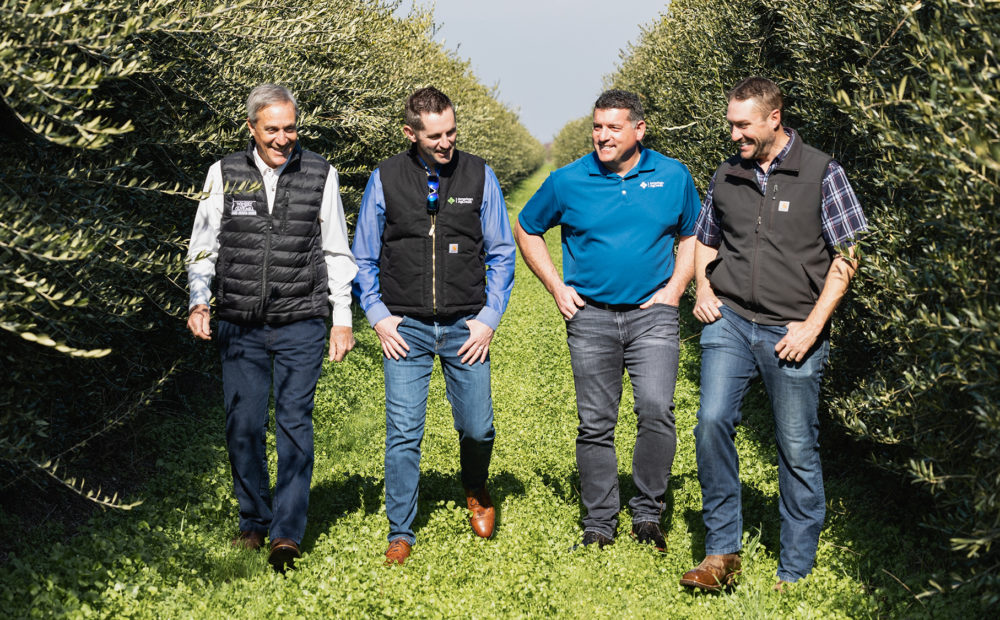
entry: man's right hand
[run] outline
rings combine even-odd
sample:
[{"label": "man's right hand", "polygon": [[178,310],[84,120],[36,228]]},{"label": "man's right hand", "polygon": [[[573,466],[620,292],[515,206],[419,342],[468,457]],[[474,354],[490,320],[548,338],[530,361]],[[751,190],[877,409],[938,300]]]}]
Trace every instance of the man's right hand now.
[{"label": "man's right hand", "polygon": [[191,308],[187,325],[189,329],[196,338],[204,340],[211,340],[210,315],[210,309],[208,305],[200,304]]},{"label": "man's right hand", "polygon": [[559,310],[566,320],[571,320],[578,310],[585,305],[585,301],[581,298],[574,288],[559,282],[552,292],[553,297]]},{"label": "man's right hand", "polygon": [[398,326],[402,322],[402,317],[398,316],[389,316],[375,323],[374,329],[379,338],[384,355],[397,361],[400,357],[406,357],[409,347],[397,330]]},{"label": "man's right hand", "polygon": [[696,297],[696,301],[693,313],[698,320],[706,324],[714,322],[723,317],[719,309],[723,304],[714,293],[711,286],[701,286],[697,288]]}]

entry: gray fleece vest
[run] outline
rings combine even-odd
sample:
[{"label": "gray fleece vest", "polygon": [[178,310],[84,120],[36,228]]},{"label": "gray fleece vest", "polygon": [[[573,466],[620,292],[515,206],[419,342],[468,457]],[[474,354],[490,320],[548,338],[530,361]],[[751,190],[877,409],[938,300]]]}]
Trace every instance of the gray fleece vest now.
[{"label": "gray fleece vest", "polygon": [[723,163],[716,172],[713,202],[721,229],[721,243],[717,258],[708,265],[706,271],[714,292],[729,307],[748,320],[767,325],[780,325],[805,319],[814,306],[823,287],[833,256],[822,235],[822,181],[832,157],[806,144],[797,136],[783,161],[769,175],[765,194],[758,185],[753,165],[737,155]]}]

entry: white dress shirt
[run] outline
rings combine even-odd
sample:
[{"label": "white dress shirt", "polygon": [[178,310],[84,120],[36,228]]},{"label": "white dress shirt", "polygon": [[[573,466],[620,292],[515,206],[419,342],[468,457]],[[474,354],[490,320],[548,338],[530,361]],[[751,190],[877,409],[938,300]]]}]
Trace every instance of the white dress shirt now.
[{"label": "white dress shirt", "polygon": [[[331,166],[325,184],[320,211],[321,239],[328,276],[333,324],[339,326],[351,326],[351,283],[357,272],[357,266],[349,247],[343,207],[339,191],[339,181],[337,171]],[[212,293],[211,288],[219,247],[218,239],[224,207],[224,198],[221,162],[215,162],[209,169],[204,188],[205,198],[200,201],[193,228],[189,247],[187,272],[190,296],[189,309],[200,304],[209,305]],[[272,170],[254,149],[254,160],[263,178],[269,213],[273,210],[277,181],[286,164]],[[203,253],[201,260],[194,259]]]}]

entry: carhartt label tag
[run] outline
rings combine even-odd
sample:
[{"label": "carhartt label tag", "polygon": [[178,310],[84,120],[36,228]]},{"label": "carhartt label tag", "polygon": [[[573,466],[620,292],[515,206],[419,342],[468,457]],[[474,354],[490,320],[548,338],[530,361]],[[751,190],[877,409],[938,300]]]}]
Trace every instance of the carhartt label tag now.
[{"label": "carhartt label tag", "polygon": [[789,201],[780,201],[778,207],[779,212],[788,212],[790,204]]},{"label": "carhartt label tag", "polygon": [[449,244],[448,250],[450,254],[457,254],[458,252],[458,244],[456,243],[451,243],[453,244]]},{"label": "carhartt label tag", "polygon": [[254,205],[254,201],[234,201],[232,209],[232,216],[239,216],[256,215],[256,210]]}]

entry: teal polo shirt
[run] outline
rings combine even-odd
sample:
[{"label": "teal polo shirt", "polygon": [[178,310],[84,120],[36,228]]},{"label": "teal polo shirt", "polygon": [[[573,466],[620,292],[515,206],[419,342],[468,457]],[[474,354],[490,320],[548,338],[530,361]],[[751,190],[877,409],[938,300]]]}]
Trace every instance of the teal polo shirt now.
[{"label": "teal polo shirt", "polygon": [[564,282],[583,296],[606,304],[641,304],[667,283],[674,270],[674,238],[693,235],[700,206],[698,194],[688,169],[680,162],[644,147],[637,165],[624,177],[609,171],[593,152],[551,173],[517,216],[521,227],[530,234],[540,235],[556,225],[561,227]]}]

